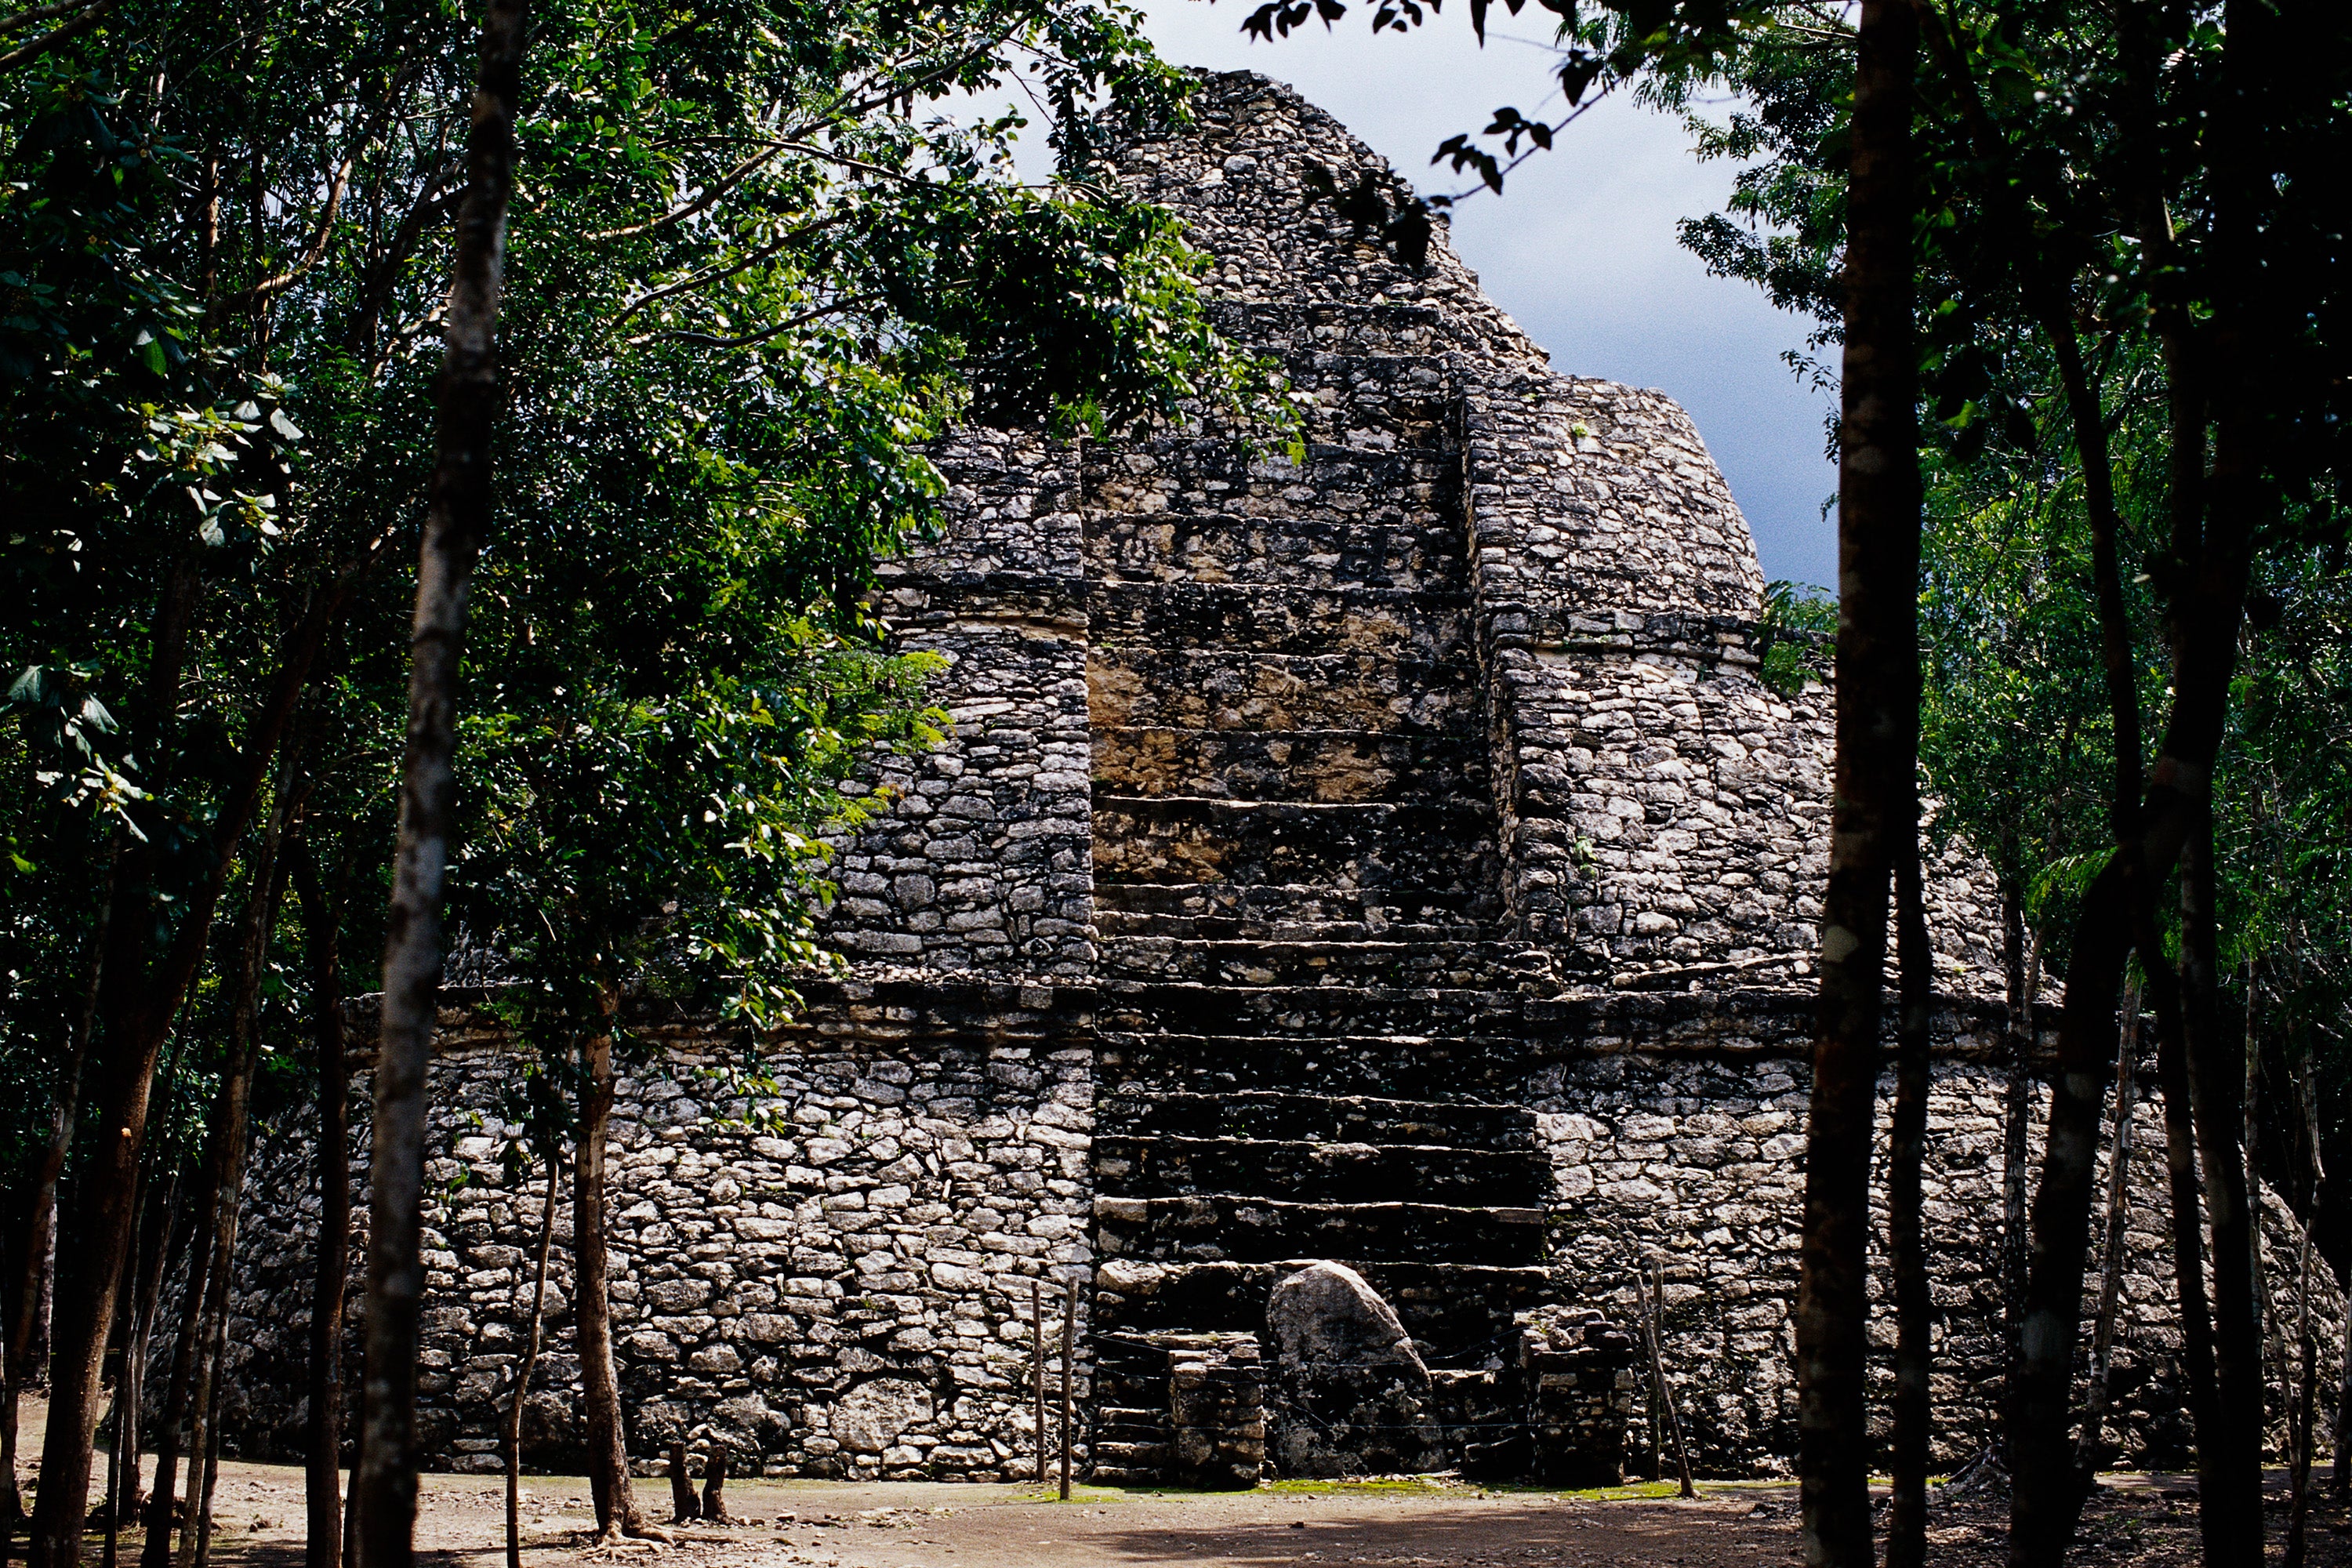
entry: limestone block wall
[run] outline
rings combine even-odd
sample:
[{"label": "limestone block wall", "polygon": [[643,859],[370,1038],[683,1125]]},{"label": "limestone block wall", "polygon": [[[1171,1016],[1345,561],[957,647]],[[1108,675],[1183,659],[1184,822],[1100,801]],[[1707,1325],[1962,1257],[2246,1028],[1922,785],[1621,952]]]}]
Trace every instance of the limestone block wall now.
[{"label": "limestone block wall", "polygon": [[[1771,968],[1784,981],[1808,975],[1826,866],[1832,710],[1824,688],[1787,698],[1757,679],[1756,632],[1764,585],[1744,521],[1687,416],[1664,395],[1550,374],[1499,374],[1457,355],[1465,502],[1510,924],[1520,940],[1559,945],[1563,970],[1620,975],[1706,963]],[[1931,876],[1930,929],[1940,956],[1938,985],[1960,995],[2000,993],[1999,922],[1980,868],[1954,853]]]},{"label": "limestone block wall", "polygon": [[[1795,1455],[1794,1305],[1808,1079],[1803,1002],[1743,1008],[1691,999],[1706,1015],[1674,1026],[1685,1047],[1650,1037],[1659,1016],[1597,1023],[1588,1050],[1539,1069],[1527,1087],[1551,1163],[1553,1192],[1546,1211],[1554,1262],[1620,1318],[1631,1311],[1633,1269],[1654,1258],[1665,1264],[1664,1348],[1696,1468],[1716,1475],[1784,1474]],[[1934,1307],[1935,1467],[1952,1468],[1979,1453],[1997,1433],[2003,1363],[2000,1269],[2004,1089],[1997,1017],[1947,1016],[1932,1082],[1924,1192]],[[2135,1115],[2128,1220],[2107,1429],[2127,1468],[2177,1468],[2189,1462],[2160,1114],[2150,1062]],[[2294,1232],[2285,1206],[2272,1194],[2265,1204],[2271,1366],[2281,1366],[2297,1290]],[[1884,1444],[1895,1332],[1887,1260],[1875,1255],[1873,1279],[1873,1423]],[[1886,1236],[1885,1175],[1894,1085],[1882,1079],[1874,1179],[1874,1253]],[[2312,1304],[2322,1346],[2340,1343],[2341,1298],[2323,1273]],[[2095,1261],[2087,1279],[2077,1375],[2085,1376],[2100,1276]],[[2030,1182],[2038,1186],[2049,1090],[2035,1083]],[[2112,1100],[2100,1151],[2096,1237],[2102,1234],[2113,1122]],[[2273,1445],[2283,1442],[2284,1413],[2273,1372]]]},{"label": "limestone block wall", "polygon": [[948,662],[931,689],[954,722],[947,743],[926,754],[878,758],[870,783],[896,798],[866,832],[836,842],[838,900],[828,926],[835,943],[856,958],[940,972],[1082,977],[1093,961],[1086,658],[1087,611],[1076,448],[995,432],[969,431],[934,453],[948,483],[944,536],[883,567],[882,608],[902,649],[931,652]]},{"label": "limestone block wall", "polygon": [[[1062,1279],[1091,1277],[1087,1163],[1093,1093],[1082,1006],[1047,986],[904,989],[852,984],[823,998],[826,1024],[763,1042],[772,1086],[741,1100],[715,1100],[705,1071],[745,1046],[727,1030],[677,1021],[652,1028],[661,1061],[625,1076],[613,1133],[610,1207],[613,1314],[631,1454],[648,1467],[674,1438],[728,1444],[737,1467],[772,1475],[1003,1479],[1028,1474],[1034,1448],[1024,1391],[1032,1279],[1058,1305]],[[424,1449],[447,1468],[497,1470],[504,1401],[522,1344],[544,1176],[509,1187],[499,1168],[501,1091],[514,1063],[496,1028],[453,1010],[432,1077],[425,1332],[419,1412]],[[286,1458],[299,1452],[317,1202],[308,1139],[291,1127],[257,1150],[229,1342],[228,1451]],[[569,1195],[559,1208],[545,1350],[528,1407],[526,1458],[536,1467],[577,1468],[578,1363],[572,1351]],[[354,1135],[356,1210],[364,1216],[366,1128]],[[347,1359],[356,1398],[357,1325]]]},{"label": "limestone block wall", "polygon": [[1335,119],[1282,85],[1247,71],[1212,74],[1194,102],[1192,125],[1136,136],[1111,155],[1115,175],[1138,197],[1171,206],[1185,216],[1192,243],[1215,258],[1203,281],[1209,291],[1238,306],[1287,309],[1305,301],[1430,307],[1430,343],[1473,348],[1490,362],[1540,368],[1549,357],[1479,289],[1477,277],[1451,249],[1442,216],[1424,268],[1409,268],[1384,244],[1371,243],[1308,185],[1308,165],[1319,164],[1349,189],[1367,174],[1392,205],[1411,188]]}]

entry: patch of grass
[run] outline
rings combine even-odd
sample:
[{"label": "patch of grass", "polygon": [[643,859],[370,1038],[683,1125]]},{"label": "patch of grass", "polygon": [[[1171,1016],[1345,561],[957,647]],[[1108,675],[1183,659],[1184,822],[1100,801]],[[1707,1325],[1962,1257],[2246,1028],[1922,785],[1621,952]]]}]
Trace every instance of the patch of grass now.
[{"label": "patch of grass", "polygon": [[1286,1479],[1263,1483],[1258,1489],[1287,1494],[1350,1495],[1393,1493],[1426,1493],[1457,1489],[1459,1485],[1423,1477],[1391,1477],[1369,1479]]}]

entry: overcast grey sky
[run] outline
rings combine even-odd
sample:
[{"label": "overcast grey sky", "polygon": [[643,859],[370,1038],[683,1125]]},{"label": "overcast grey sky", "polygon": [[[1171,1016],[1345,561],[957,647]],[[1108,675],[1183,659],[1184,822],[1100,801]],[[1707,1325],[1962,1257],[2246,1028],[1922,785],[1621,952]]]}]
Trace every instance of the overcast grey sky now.
[{"label": "overcast grey sky", "polygon": [[[1714,278],[1675,241],[1676,220],[1717,209],[1732,182],[1728,164],[1697,163],[1680,122],[1613,100],[1597,106],[1509,178],[1504,196],[1476,195],[1455,209],[1454,242],[1494,298],[1552,353],[1556,369],[1665,390],[1690,412],[1750,523],[1767,577],[1835,584],[1834,523],[1821,515],[1836,477],[1824,454],[1826,396],[1801,386],[1779,356],[1802,342],[1806,324],[1772,308],[1751,285]],[[1329,34],[1318,24],[1272,45],[1244,39],[1239,28],[1255,0],[1143,0],[1155,45],[1172,62],[1217,68],[1249,68],[1288,82],[1342,121],[1425,193],[1458,189],[1467,179],[1428,165],[1432,150],[1451,133],[1481,129],[1496,106],[1511,103],[1535,118],[1552,84],[1541,47],[1493,34],[1479,51],[1462,16],[1447,13],[1410,35],[1370,35],[1368,6],[1357,3]],[[1496,33],[1542,37],[1548,14],[1532,7],[1513,20],[1496,8]]]}]

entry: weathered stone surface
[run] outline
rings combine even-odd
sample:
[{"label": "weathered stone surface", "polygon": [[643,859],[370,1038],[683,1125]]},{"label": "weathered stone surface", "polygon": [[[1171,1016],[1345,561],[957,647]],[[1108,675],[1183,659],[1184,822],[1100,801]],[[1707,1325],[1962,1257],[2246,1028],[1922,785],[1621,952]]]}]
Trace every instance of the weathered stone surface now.
[{"label": "weathered stone surface", "polygon": [[1277,1281],[1266,1303],[1266,1325],[1276,1353],[1276,1396],[1270,1427],[1275,1461],[1284,1475],[1318,1478],[1429,1468],[1439,1449],[1430,1373],[1395,1312],[1355,1269],[1319,1260]]},{"label": "weathered stone surface", "polygon": [[[937,652],[953,737],[930,753],[876,757],[866,786],[893,793],[862,833],[840,835],[830,933],[851,974],[810,985],[805,1015],[757,1042],[778,1086],[761,1104],[713,1102],[692,1073],[744,1049],[739,1026],[649,1016],[667,1059],[625,1087],[613,1157],[615,1322],[634,1456],[713,1440],[781,1475],[1027,1477],[1036,1437],[1025,1390],[1031,1282],[1079,1279],[1080,1465],[1134,1482],[1246,1465],[1242,1382],[1173,1383],[1187,1347],[1244,1367],[1276,1283],[1315,1258],[1347,1265],[1386,1301],[1424,1377],[1402,1447],[1381,1421],[1332,1461],[1366,1469],[1460,1458],[1601,1475],[1612,1398],[1593,1344],[1526,1341],[1530,1312],[1625,1318],[1635,1257],[1664,1261],[1666,1371],[1703,1470],[1779,1474],[1795,1453],[1790,1311],[1830,752],[1829,693],[1780,694],[1757,679],[1761,577],[1745,524],[1690,421],[1664,395],[1554,373],[1438,235],[1413,268],[1313,195],[1310,164],[1398,195],[1403,182],[1328,116],[1260,77],[1205,79],[1192,125],[1127,136],[1103,172],[1187,223],[1220,329],[1279,364],[1301,400],[1303,453],[1249,447],[1213,418],[1062,444],[1034,432],[959,431],[934,454],[949,487],[940,535],[881,567],[877,606],[902,647]],[[1984,879],[1955,851],[1930,879],[1939,987],[1927,1189],[1937,1283],[1938,1465],[1981,1447],[1995,1419],[2001,1026],[1997,916]],[[428,1453],[492,1469],[541,1198],[501,1185],[499,1094],[512,1064],[478,997],[452,996],[437,1062],[421,1428]],[[301,1129],[286,1125],[257,1148],[233,1308],[227,1437],[246,1453],[296,1448],[317,1196]],[[2129,1463],[2185,1458],[2159,1131],[2142,1107],[2113,1431]],[[579,1436],[562,1218],[550,1333],[525,1431],[534,1463],[565,1463]],[[2294,1250],[2273,1204],[2273,1261]]]}]

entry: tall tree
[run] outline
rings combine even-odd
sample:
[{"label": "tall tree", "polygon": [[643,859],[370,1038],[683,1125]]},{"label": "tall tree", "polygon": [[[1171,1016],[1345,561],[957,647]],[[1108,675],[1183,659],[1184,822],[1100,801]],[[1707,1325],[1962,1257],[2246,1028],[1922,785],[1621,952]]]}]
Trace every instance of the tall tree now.
[{"label": "tall tree", "polygon": [[401,818],[385,950],[383,1010],[373,1080],[363,1426],[352,1487],[358,1568],[407,1568],[412,1561],[416,1482],[415,1399],[424,1279],[421,1251],[427,1067],[444,954],[440,921],[450,846],[458,685],[472,569],[490,517],[493,426],[499,388],[495,347],[508,213],[515,176],[515,121],[521,89],[527,14],[523,0],[491,0],[485,20],[467,150],[467,188],[459,214],[441,373],[432,500],[422,543],[412,649],[407,749],[402,764]]},{"label": "tall tree", "polygon": [[1917,729],[1916,620],[1920,491],[1917,460],[1917,353],[1913,325],[1915,178],[1910,147],[1918,18],[1908,0],[1870,0],[1860,12],[1847,182],[1839,499],[1840,584],[1830,864],[1822,920],[1821,1018],[1813,1053],[1797,1314],[1801,1500],[1808,1561],[1832,1568],[1874,1563],[1865,1388],[1870,1158],[1884,1013],[1887,919],[1895,872],[1916,840],[1916,822],[1903,812],[1912,796]]}]

